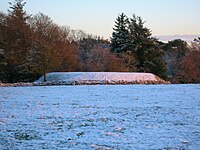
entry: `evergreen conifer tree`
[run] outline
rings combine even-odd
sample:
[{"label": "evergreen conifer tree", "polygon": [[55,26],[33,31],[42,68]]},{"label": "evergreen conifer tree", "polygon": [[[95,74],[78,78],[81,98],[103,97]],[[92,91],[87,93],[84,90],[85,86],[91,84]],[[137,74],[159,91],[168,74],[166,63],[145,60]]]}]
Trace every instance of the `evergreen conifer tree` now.
[{"label": "evergreen conifer tree", "polygon": [[6,60],[5,59],[4,73],[6,77],[7,82],[13,82],[26,81],[29,79],[30,75],[30,69],[29,67],[30,63],[28,59],[29,53],[30,55],[31,42],[32,32],[27,20],[29,17],[23,9],[26,3],[21,0],[15,0],[14,3],[8,3],[11,5],[9,10],[8,11],[8,15],[6,19],[5,27],[4,28],[4,32],[6,33],[5,44],[3,49]]},{"label": "evergreen conifer tree", "polygon": [[117,17],[117,18],[115,22],[115,27],[113,28],[114,32],[112,33],[111,42],[111,50],[114,52],[118,53],[122,52],[126,50],[128,45],[127,41],[128,33],[128,24],[129,20],[128,19],[124,13],[123,13],[121,14]]},{"label": "evergreen conifer tree", "polygon": [[[162,57],[163,53],[159,46],[157,39],[153,38],[150,29],[146,28],[144,25],[145,22],[143,22],[141,17],[139,17],[134,14],[132,18],[128,18],[124,19],[125,15],[122,13],[117,19],[112,38],[111,39],[111,47],[113,51],[119,53],[126,52],[134,57],[134,59],[132,59],[134,62],[137,69],[135,70],[142,72],[148,72],[153,73],[161,77],[165,77],[166,69],[166,64],[162,61]],[[129,62],[129,64],[133,65],[134,64]],[[132,67],[128,66],[130,67],[128,68],[134,68]]]},{"label": "evergreen conifer tree", "polygon": [[146,28],[144,25],[145,22],[143,22],[141,17],[139,17],[134,14],[130,20],[129,27],[128,42],[129,40],[129,50],[132,52],[136,59],[136,65],[138,69],[138,71],[145,72],[150,72],[160,76],[161,77],[165,77],[166,67],[165,63],[161,60],[163,53],[161,49],[159,47],[157,39],[153,38],[151,33],[150,29]]}]

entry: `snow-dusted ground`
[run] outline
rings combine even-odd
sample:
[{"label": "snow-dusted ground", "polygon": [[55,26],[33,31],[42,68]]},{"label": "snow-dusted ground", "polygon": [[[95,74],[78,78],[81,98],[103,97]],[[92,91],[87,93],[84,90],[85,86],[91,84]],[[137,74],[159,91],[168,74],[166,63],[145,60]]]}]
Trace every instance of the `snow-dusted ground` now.
[{"label": "snow-dusted ground", "polygon": [[77,85],[84,84],[134,84],[138,83],[145,84],[167,83],[167,82],[161,79],[153,74],[149,73],[142,73],[134,72],[136,73],[124,72],[54,72],[50,73],[47,73],[46,78],[47,81],[43,83],[44,77],[42,77],[34,83],[36,84],[34,85],[70,85],[79,84]]},{"label": "snow-dusted ground", "polygon": [[19,87],[0,87],[0,149],[55,149],[71,149],[75,150],[80,149],[114,150],[155,149],[189,149],[196,150],[200,148],[200,84],[196,85],[107,85],[73,86],[41,86]]}]

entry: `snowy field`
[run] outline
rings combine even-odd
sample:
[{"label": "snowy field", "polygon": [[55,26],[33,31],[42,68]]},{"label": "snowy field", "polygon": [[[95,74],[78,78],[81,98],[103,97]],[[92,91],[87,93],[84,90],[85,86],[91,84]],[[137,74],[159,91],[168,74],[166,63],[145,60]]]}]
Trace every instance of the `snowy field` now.
[{"label": "snowy field", "polygon": [[0,87],[0,149],[14,149],[25,150],[40,149],[59,149],[75,150],[79,149],[96,150],[123,150],[146,149],[187,149],[198,150],[200,147],[200,84],[195,85],[112,85],[68,86],[41,86],[19,87]]}]

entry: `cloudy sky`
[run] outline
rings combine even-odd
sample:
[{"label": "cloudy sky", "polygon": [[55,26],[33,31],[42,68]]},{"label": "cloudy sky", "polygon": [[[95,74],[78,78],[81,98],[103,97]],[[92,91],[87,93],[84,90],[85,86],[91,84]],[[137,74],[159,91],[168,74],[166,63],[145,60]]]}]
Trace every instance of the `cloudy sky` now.
[{"label": "cloudy sky", "polygon": [[[200,35],[200,0],[26,0],[27,4],[26,3],[25,10],[30,14],[35,14],[41,12],[47,15],[53,19],[57,24],[62,25],[67,25],[74,29],[81,29],[89,33],[101,36],[108,39],[111,35],[115,20],[118,15],[123,12],[129,17],[134,13],[138,16],[141,16],[146,23],[145,24],[152,32],[154,36],[165,35]],[[6,12],[9,6],[8,2],[12,2],[15,0],[0,0],[0,11]]]}]

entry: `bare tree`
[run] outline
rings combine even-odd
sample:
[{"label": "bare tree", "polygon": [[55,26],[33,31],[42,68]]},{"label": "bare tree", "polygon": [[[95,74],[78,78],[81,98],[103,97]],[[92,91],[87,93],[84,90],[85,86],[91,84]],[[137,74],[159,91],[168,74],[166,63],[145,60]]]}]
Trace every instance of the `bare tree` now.
[{"label": "bare tree", "polygon": [[117,71],[127,71],[126,67],[122,59],[116,57],[116,55],[110,51],[110,49],[97,46],[96,48],[95,46],[89,54],[88,57],[88,62],[87,60],[89,71],[104,71],[108,72]]}]

